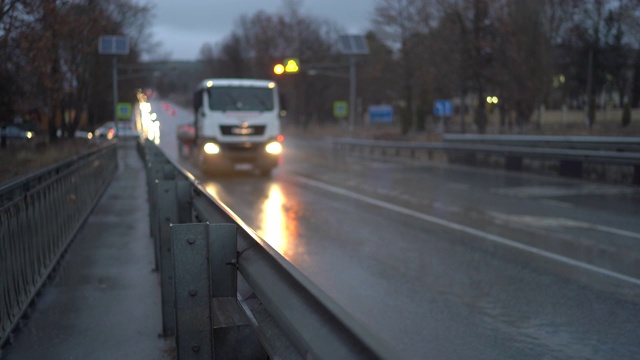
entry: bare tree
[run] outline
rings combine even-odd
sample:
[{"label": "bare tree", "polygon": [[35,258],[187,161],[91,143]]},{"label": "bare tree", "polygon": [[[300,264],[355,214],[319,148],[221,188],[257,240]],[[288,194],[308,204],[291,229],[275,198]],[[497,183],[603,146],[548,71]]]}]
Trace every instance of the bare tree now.
[{"label": "bare tree", "polygon": [[498,92],[504,118],[507,109],[513,111],[516,117],[516,122],[521,132],[524,125],[528,123],[535,109],[541,105],[550,89],[553,70],[551,42],[545,28],[545,5],[541,2],[532,2],[524,0],[509,0],[502,9],[496,23],[496,27],[499,33],[510,35],[499,37],[496,42],[494,82]]},{"label": "bare tree", "polygon": [[418,79],[417,74],[427,55],[423,48],[424,42],[423,38],[430,30],[435,23],[436,19],[433,2],[428,0],[379,0],[375,8],[372,22],[377,36],[381,39],[393,50],[397,57],[401,71],[400,75],[403,98],[401,132],[405,135],[411,128],[415,116],[414,106]]}]

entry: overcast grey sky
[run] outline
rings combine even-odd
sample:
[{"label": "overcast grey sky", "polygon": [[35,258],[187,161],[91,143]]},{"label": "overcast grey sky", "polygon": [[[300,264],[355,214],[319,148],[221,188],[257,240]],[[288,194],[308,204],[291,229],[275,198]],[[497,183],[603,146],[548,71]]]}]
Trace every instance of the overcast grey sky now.
[{"label": "overcast grey sky", "polygon": [[[164,50],[169,52],[173,60],[189,60],[196,59],[202,46],[206,41],[214,45],[223,39],[232,29],[236,20],[243,14],[250,15],[261,9],[271,13],[282,10],[282,0],[154,0],[155,6],[154,12],[155,16],[154,23],[151,29],[155,40],[162,42]],[[370,22],[375,0],[302,0],[302,12],[306,14],[312,14],[317,17],[331,19],[351,33],[356,34],[366,32],[370,27]]]}]

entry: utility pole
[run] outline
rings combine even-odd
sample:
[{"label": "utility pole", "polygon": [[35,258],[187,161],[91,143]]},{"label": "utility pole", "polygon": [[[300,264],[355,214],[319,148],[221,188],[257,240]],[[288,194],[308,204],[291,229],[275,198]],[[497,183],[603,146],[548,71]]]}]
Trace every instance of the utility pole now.
[{"label": "utility pole", "polygon": [[349,133],[353,132],[356,114],[356,90],[357,86],[356,81],[357,83],[356,68],[356,59],[353,55],[350,59],[350,71],[349,69],[350,77],[350,90],[349,113]]},{"label": "utility pole", "polygon": [[117,60],[117,55],[127,55],[129,52],[129,44],[127,36],[119,36],[107,35],[105,36],[100,36],[98,46],[98,52],[102,55],[112,55],[112,78],[113,84],[114,124],[116,132],[116,138],[118,135],[118,114],[117,112],[118,96]]},{"label": "utility pole", "polygon": [[349,105],[349,132],[353,132],[354,128],[357,111],[357,101],[356,88],[357,90],[356,56],[361,55],[369,55],[369,50],[366,38],[362,35],[344,35],[339,37],[338,50],[344,55],[349,56],[349,71],[350,87],[349,98],[350,96]]},{"label": "utility pole", "polygon": [[592,104],[593,68],[593,49],[590,49],[588,57],[587,92],[587,98],[586,111],[585,124],[586,128],[591,129],[595,115],[594,106],[596,104]]}]

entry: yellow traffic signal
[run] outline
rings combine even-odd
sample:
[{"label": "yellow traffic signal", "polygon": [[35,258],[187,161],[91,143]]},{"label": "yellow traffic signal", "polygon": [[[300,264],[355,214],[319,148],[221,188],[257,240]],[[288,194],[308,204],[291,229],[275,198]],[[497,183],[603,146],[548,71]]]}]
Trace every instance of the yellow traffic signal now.
[{"label": "yellow traffic signal", "polygon": [[284,61],[285,65],[286,63],[285,70],[287,73],[297,73],[299,70],[299,63],[298,59],[292,58],[288,58],[290,59],[285,59]]},{"label": "yellow traffic signal", "polygon": [[276,75],[280,75],[284,73],[285,71],[285,66],[282,64],[276,64],[273,69],[273,70]]}]

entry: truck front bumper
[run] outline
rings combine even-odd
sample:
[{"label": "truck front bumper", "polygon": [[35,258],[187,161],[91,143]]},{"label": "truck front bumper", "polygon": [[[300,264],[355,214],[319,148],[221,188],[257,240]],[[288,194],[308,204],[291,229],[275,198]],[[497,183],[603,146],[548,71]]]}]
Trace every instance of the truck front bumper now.
[{"label": "truck front bumper", "polygon": [[266,146],[269,142],[261,142],[259,143],[216,143],[219,148],[219,152],[215,154],[211,154],[201,151],[201,155],[202,165],[208,169],[213,170],[243,170],[250,167],[260,170],[267,170],[276,167],[279,163],[281,158],[281,154],[271,154],[266,151]]}]

